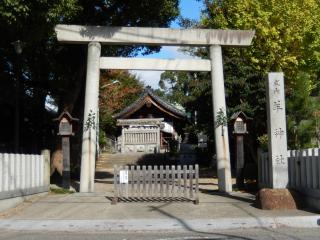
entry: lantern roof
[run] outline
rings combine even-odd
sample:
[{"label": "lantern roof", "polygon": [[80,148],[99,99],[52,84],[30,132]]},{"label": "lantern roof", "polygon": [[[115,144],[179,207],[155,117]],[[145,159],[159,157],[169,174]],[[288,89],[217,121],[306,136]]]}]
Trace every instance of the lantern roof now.
[{"label": "lantern roof", "polygon": [[78,121],[80,120],[77,118],[73,118],[70,113],[66,110],[65,110],[58,116],[59,117],[52,120],[54,121],[58,121],[60,122],[63,118],[67,118],[69,122]]},{"label": "lantern roof", "polygon": [[234,113],[233,114],[230,118],[231,120],[235,120],[239,117],[245,120],[246,121],[254,119],[252,118],[247,116],[244,112],[240,111]]}]

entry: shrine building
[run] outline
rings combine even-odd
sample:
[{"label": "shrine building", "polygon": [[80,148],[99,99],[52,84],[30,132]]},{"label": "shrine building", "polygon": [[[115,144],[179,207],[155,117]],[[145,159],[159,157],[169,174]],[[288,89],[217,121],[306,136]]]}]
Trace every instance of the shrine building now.
[{"label": "shrine building", "polygon": [[186,113],[182,110],[165,101],[158,96],[148,87],[147,87],[138,99],[113,117],[117,119],[117,126],[121,127],[121,134],[118,138],[117,143],[117,150],[122,153],[154,153],[165,152],[168,150],[170,141],[175,140],[179,141],[183,133],[183,128],[186,122]]}]

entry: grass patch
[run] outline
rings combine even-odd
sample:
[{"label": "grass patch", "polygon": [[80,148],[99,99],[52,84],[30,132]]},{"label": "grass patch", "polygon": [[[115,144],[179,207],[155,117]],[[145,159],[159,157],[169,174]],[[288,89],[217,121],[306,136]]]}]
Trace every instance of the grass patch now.
[{"label": "grass patch", "polygon": [[72,190],[61,188],[50,188],[50,192],[52,193],[59,194],[71,194],[75,192]]}]

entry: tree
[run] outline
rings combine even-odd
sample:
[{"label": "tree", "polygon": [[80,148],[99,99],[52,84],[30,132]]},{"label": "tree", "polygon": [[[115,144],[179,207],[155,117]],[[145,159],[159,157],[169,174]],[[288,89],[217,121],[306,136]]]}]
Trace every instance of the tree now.
[{"label": "tree", "polygon": [[[227,96],[227,104],[232,107],[240,109],[248,113],[255,118],[255,125],[253,130],[259,134],[267,131],[264,123],[265,115],[264,83],[266,73],[272,71],[283,71],[285,76],[287,99],[287,108],[289,137],[295,135],[292,131],[301,132],[300,138],[303,142],[299,146],[310,146],[315,135],[310,135],[310,131],[304,131],[313,125],[310,121],[306,121],[314,109],[314,104],[301,104],[312,101],[312,94],[319,94],[315,90],[315,85],[319,79],[320,47],[319,41],[320,33],[320,3],[314,0],[302,1],[266,1],[258,0],[236,1],[224,0],[222,1],[206,1],[206,8],[201,25],[204,27],[228,29],[254,29],[256,33],[252,47],[244,49],[224,49]],[[301,114],[297,118],[297,113],[303,111],[309,114]],[[289,146],[293,147],[293,141],[289,138]],[[291,127],[293,121],[295,127]]]},{"label": "tree", "polygon": [[[12,133],[12,128],[10,120],[13,114],[13,105],[6,96],[11,96],[15,86],[16,58],[11,43],[19,39],[25,43],[23,53],[20,57],[22,72],[22,87],[21,96],[24,114],[21,120],[23,124],[24,144],[27,150],[31,148],[27,143],[34,142],[34,151],[38,151],[44,147],[50,147],[53,136],[51,132],[52,128],[51,119],[53,115],[44,109],[49,96],[58,107],[59,111],[66,109],[78,118],[82,116],[87,47],[83,45],[62,45],[56,42],[54,31],[54,26],[58,23],[67,23],[89,25],[124,26],[149,26],[166,27],[179,15],[178,0],[157,0],[153,1],[141,0],[126,1],[122,0],[95,1],[79,0],[56,0],[48,1],[38,0],[32,1],[14,0],[5,0],[0,2],[0,28],[2,35],[0,42],[0,76],[2,80],[1,90],[6,94],[0,96],[0,105],[8,118],[1,125],[6,127],[1,135],[0,143],[8,148]],[[130,46],[126,47],[112,46],[114,47],[104,47],[102,51],[104,55],[115,56],[132,56],[141,51],[145,54],[159,50],[159,47]]]},{"label": "tree", "polygon": [[116,136],[117,132],[116,124],[113,115],[119,112],[138,98],[138,97],[143,91],[143,85],[136,76],[131,74],[128,71],[110,70],[102,73],[101,79],[99,99],[100,120],[100,132],[104,132],[110,136]]},{"label": "tree", "polygon": [[[316,97],[320,94],[318,84],[319,79],[320,47],[319,41],[320,37],[320,3],[314,0],[310,0],[302,2],[297,0],[290,1],[234,0],[211,1],[207,0],[205,9],[203,13],[201,22],[193,25],[193,27],[221,29],[252,29],[256,32],[252,46],[245,48],[223,48],[226,97],[229,117],[233,112],[241,110],[255,119],[249,125],[250,141],[250,149],[252,157],[255,151],[257,138],[267,132],[266,119],[266,73],[273,71],[283,71],[285,75],[286,88],[289,147],[304,147],[314,145],[316,123],[313,119],[314,113],[319,104]],[[189,80],[177,73],[166,73],[165,83],[161,83],[162,87],[170,85],[170,96],[183,96],[185,89],[189,89],[190,93],[195,98],[184,98],[185,105],[190,105],[198,111],[198,122],[205,123],[197,127],[206,129],[208,133],[213,132],[212,127],[213,123],[212,116],[208,115],[208,110],[212,110],[211,95],[211,80],[208,74],[197,75],[189,74]],[[191,48],[185,50],[192,55],[208,59],[208,48]],[[299,140],[298,145],[293,143],[298,136]],[[191,27],[190,22],[186,21],[186,27]]]},{"label": "tree", "polygon": [[[47,95],[52,91],[50,81],[50,62],[52,51],[52,42],[53,26],[63,18],[67,20],[74,16],[78,10],[75,0],[56,0],[48,2],[40,0],[30,1],[17,1],[5,0],[0,2],[0,30],[2,34],[0,41],[0,78],[4,80],[1,85],[1,89],[5,94],[0,96],[0,104],[7,118],[1,120],[1,130],[2,132],[0,142],[6,151],[10,151],[10,146],[12,146],[13,127],[11,122],[15,115],[12,110],[17,103],[12,98],[14,92],[20,84],[19,98],[21,103],[20,110],[20,123],[22,131],[20,133],[25,152],[36,152],[47,145],[49,135],[52,139],[51,128],[52,116],[45,111],[45,104]],[[23,44],[23,50],[21,55],[17,56],[12,45],[15,40],[21,40]]]}]

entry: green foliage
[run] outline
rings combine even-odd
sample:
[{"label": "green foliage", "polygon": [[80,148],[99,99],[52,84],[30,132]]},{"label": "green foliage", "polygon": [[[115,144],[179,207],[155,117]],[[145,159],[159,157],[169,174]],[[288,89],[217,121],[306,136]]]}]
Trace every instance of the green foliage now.
[{"label": "green foliage", "polygon": [[[320,41],[320,2],[315,0],[300,1],[296,0],[272,1],[256,0],[226,0],[218,1],[210,0],[205,2],[206,7],[202,15],[201,22],[196,24],[189,21],[181,21],[185,28],[195,27],[219,29],[239,29],[244,30],[251,29],[256,31],[252,46],[245,48],[223,48],[226,99],[228,114],[241,110],[254,119],[248,125],[249,134],[252,144],[250,144],[251,152],[259,145],[267,150],[266,97],[266,73],[274,71],[283,71],[285,75],[285,86],[287,110],[288,147],[292,149],[310,147],[320,144],[320,130],[318,119],[320,114],[316,114],[320,106],[319,97]],[[182,73],[164,72],[161,77],[160,88],[168,93],[168,98],[183,105],[189,113],[197,110],[197,126],[193,125],[194,129],[205,132],[213,140],[213,117],[211,113],[212,106],[211,85],[210,75],[205,73]],[[207,48],[184,48],[183,50],[191,55],[207,59],[209,55]]]},{"label": "green foliage", "polygon": [[216,128],[220,126],[226,126],[228,122],[228,118],[227,117],[224,113],[223,109],[221,107],[217,113],[217,119],[215,124],[216,126]]},{"label": "green foliage", "polygon": [[100,127],[99,132],[99,146],[106,146],[107,143],[106,134]]},{"label": "green foliage", "polygon": [[[143,90],[143,85],[136,76],[131,74],[127,71],[113,71],[102,72],[101,80],[99,96],[99,108],[100,112],[99,117],[100,132],[105,132],[109,136],[113,136],[117,135],[116,119],[113,118],[113,115],[119,112],[136,100]],[[118,82],[114,84],[115,81],[119,81]]]},{"label": "green foliage", "polygon": [[178,152],[178,144],[179,144],[177,140],[173,139],[170,139],[168,143],[169,143],[169,153],[171,156],[175,156]]},{"label": "green foliage", "polygon": [[[21,77],[21,129],[23,129],[22,143],[26,149],[31,149],[35,151],[52,146],[52,120],[54,113],[47,111],[44,105],[49,94],[54,105],[58,106],[60,113],[64,108],[80,119],[82,115],[86,67],[87,45],[64,45],[57,42],[55,37],[54,26],[59,23],[70,24],[115,26],[133,26],[166,27],[179,15],[178,0],[107,0],[90,1],[84,0],[34,0],[30,1],[20,0],[1,0],[0,5],[0,29],[1,33],[0,44],[0,105],[3,117],[0,121],[1,134],[0,139],[0,146],[10,147],[13,143],[13,123],[15,101],[12,101],[18,77]],[[140,52],[144,54],[159,51],[160,47],[132,46],[104,46],[101,54],[111,56],[133,56]],[[24,43],[22,55],[17,56],[11,43],[19,39]],[[123,102],[128,101],[125,97]]]},{"label": "green foliage", "polygon": [[292,87],[291,91],[287,94],[291,97],[287,99],[287,103],[286,105],[288,114],[287,118],[288,134],[289,132],[288,140],[288,144],[290,148],[294,149],[314,147],[316,146],[316,137],[317,129],[316,118],[314,114],[320,106],[320,101],[312,94],[320,94],[317,90],[317,84],[313,83],[311,79],[309,74],[303,72],[299,73],[295,82]]},{"label": "green foliage", "polygon": [[296,75],[299,69],[313,64],[319,60],[319,36],[320,32],[319,17],[319,1],[313,0],[302,1],[298,0],[289,0],[279,1],[273,0],[269,1],[257,0],[225,0],[221,1],[207,1],[206,15],[203,19],[202,24],[207,27],[220,28],[224,29],[228,28],[233,29],[255,29],[256,35],[252,47],[243,52],[243,57],[249,60],[252,66],[257,70],[265,74],[270,71],[284,71],[289,81]]},{"label": "green foliage", "polygon": [[259,136],[257,139],[259,143],[259,145],[264,152],[267,152],[268,150],[268,135],[266,134]]}]

